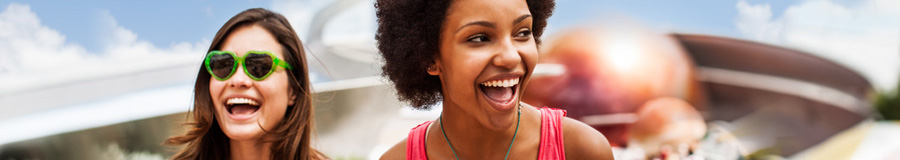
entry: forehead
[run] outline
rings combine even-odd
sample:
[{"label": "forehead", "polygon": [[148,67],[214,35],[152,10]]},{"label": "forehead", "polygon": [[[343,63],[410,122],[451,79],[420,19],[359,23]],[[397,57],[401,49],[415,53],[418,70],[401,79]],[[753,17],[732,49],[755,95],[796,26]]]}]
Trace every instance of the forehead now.
[{"label": "forehead", "polygon": [[[462,25],[469,22],[476,21],[499,21],[502,19],[509,19],[510,23],[516,18],[522,15],[530,14],[527,4],[525,0],[456,0],[451,3],[447,13],[447,20],[448,25]],[[502,22],[496,22],[499,23],[506,23]]]},{"label": "forehead", "polygon": [[279,57],[282,57],[282,48],[273,35],[263,28],[257,25],[250,25],[248,26],[242,26],[234,29],[224,41],[220,49],[222,50],[235,52],[237,54],[243,54],[250,50],[263,51],[269,51],[275,54]]}]

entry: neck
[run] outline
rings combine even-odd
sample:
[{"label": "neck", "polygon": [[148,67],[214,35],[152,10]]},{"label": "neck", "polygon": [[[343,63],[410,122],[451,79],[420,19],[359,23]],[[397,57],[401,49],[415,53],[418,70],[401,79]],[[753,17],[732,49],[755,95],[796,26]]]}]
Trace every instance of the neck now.
[{"label": "neck", "polygon": [[[444,107],[438,127],[431,133],[436,133],[435,135],[440,136],[443,145],[447,145],[448,150],[450,148],[442,134],[445,133],[457,155],[462,159],[471,159],[476,156],[481,158],[494,159],[502,159],[506,154],[513,137],[516,133],[516,127],[519,116],[514,110],[512,115],[503,119],[508,125],[499,128],[491,126],[485,126],[490,124],[485,124],[481,122],[472,115],[467,114],[460,110],[458,106],[448,106],[448,103],[444,103]],[[440,125],[443,125],[443,133],[441,130]]]},{"label": "neck", "polygon": [[271,149],[271,143],[265,143],[257,141],[245,141],[231,140],[230,143],[231,159],[238,160],[263,159],[270,159]]}]

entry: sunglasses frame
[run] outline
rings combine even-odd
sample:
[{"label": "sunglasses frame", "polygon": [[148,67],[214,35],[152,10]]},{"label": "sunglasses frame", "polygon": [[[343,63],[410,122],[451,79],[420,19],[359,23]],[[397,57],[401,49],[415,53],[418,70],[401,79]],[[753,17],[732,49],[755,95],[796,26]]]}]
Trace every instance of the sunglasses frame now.
[{"label": "sunglasses frame", "polygon": [[[242,65],[243,70],[246,75],[252,79],[256,81],[261,81],[265,79],[273,73],[279,66],[288,70],[292,70],[292,66],[287,62],[278,58],[272,53],[268,51],[248,51],[242,56],[237,56],[234,52],[230,51],[223,51],[215,50],[210,52],[209,52],[204,60],[204,65],[206,69],[210,75],[220,81],[228,80],[232,76],[233,76],[239,64]],[[267,55],[271,57],[273,61],[273,65],[265,75],[261,77],[256,77],[249,73],[245,61],[246,57],[251,54],[263,54]],[[223,77],[219,77],[215,74],[210,66],[210,60],[213,55],[228,54],[232,56],[235,62],[231,68],[230,72],[227,76]]]}]

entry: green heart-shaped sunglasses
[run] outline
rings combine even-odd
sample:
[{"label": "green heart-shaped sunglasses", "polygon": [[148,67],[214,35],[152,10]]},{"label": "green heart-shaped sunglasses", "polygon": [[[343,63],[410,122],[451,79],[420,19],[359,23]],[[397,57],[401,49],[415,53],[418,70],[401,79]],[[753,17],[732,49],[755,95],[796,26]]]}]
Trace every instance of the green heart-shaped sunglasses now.
[{"label": "green heart-shaped sunglasses", "polygon": [[230,78],[234,73],[239,64],[241,64],[247,76],[256,81],[264,80],[274,72],[278,66],[291,70],[293,69],[287,62],[278,58],[270,52],[266,51],[249,51],[245,53],[243,57],[238,57],[234,52],[228,51],[221,51],[215,50],[208,53],[204,61],[204,65],[208,72],[219,81],[224,81]]}]

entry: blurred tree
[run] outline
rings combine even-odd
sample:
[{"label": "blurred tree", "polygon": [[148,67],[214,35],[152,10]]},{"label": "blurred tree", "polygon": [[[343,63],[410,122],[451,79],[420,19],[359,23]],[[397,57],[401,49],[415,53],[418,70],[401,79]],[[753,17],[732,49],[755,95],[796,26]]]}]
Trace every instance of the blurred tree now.
[{"label": "blurred tree", "polygon": [[883,91],[877,94],[874,105],[875,109],[879,112],[883,119],[888,120],[900,120],[900,80],[898,80],[898,84],[893,90]]}]

